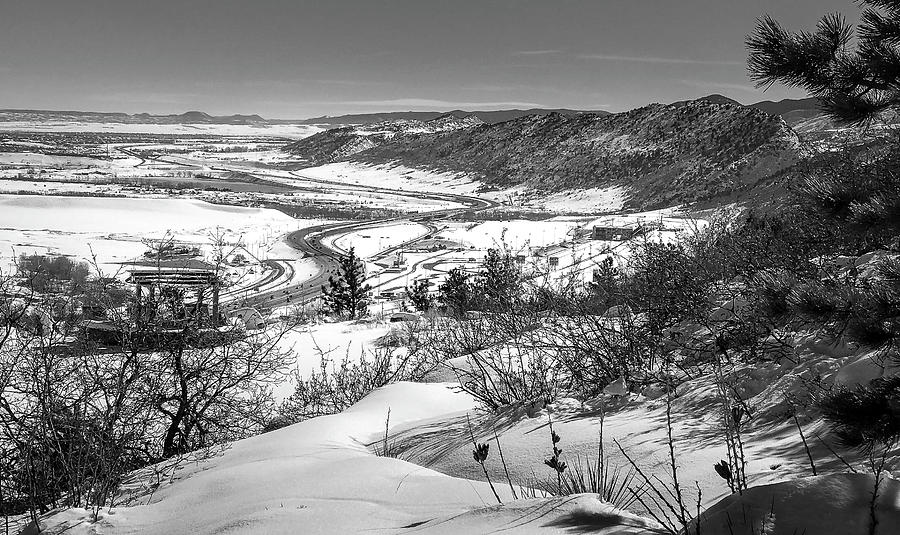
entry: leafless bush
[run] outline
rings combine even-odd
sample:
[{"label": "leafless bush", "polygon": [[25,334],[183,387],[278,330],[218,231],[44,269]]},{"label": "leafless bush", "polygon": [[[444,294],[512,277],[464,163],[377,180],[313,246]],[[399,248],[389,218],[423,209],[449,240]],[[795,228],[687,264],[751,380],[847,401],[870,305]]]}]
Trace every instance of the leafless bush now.
[{"label": "leafless bush", "polygon": [[[0,507],[6,513],[29,511],[33,517],[54,506],[81,506],[95,509],[110,504],[123,475],[130,470],[200,448],[256,433],[273,407],[269,386],[281,377],[288,357],[280,348],[280,339],[293,325],[281,323],[258,333],[235,328],[210,328],[209,319],[180,317],[176,300],[164,292],[140,300],[141,317],[134,316],[138,303],[114,279],[98,273],[80,286],[50,287],[39,294],[27,275],[0,277],[0,450],[5,455],[0,471]],[[103,317],[108,328],[102,342],[88,335],[81,318],[89,306]]]},{"label": "leafless bush", "polygon": [[415,347],[430,361],[438,363],[456,375],[463,390],[473,396],[486,407],[493,410],[515,403],[537,400],[553,399],[567,390],[568,381],[555,356],[557,347],[548,342],[543,313],[521,309],[516,312],[498,312],[471,314],[466,318],[438,318],[432,321],[430,328],[419,331],[414,338]]},{"label": "leafless bush", "polygon": [[354,404],[375,389],[399,381],[420,381],[433,367],[433,363],[417,351],[406,348],[386,347],[377,348],[367,353],[363,350],[357,360],[352,359],[348,351],[338,362],[332,357],[333,349],[325,350],[315,343],[315,349],[319,356],[319,368],[306,375],[294,371],[296,386],[294,393],[280,405],[279,415],[292,423],[319,416],[338,413]]}]

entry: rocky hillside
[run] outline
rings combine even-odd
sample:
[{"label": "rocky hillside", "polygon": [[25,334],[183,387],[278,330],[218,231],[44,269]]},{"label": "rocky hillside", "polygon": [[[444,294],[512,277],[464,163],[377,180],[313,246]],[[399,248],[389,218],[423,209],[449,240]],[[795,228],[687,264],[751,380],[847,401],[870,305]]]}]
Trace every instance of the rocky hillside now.
[{"label": "rocky hillside", "polygon": [[481,179],[486,188],[497,189],[521,185],[539,191],[549,191],[624,186],[629,193],[629,207],[642,209],[721,199],[731,199],[762,184],[775,173],[799,161],[800,144],[793,130],[780,118],[746,107],[699,100],[665,105],[655,104],[623,113],[607,115],[597,114],[529,116],[498,124],[488,124],[423,133],[363,138],[350,135],[351,129],[323,132],[295,143],[287,149],[315,165],[345,159],[374,163],[398,162],[408,166],[467,173]]},{"label": "rocky hillside", "polygon": [[402,143],[421,135],[442,133],[471,128],[485,124],[475,116],[458,117],[448,114],[428,121],[411,120],[409,119],[388,121],[366,125],[347,126],[324,131],[310,137],[295,142],[288,146],[287,150],[302,157],[310,166],[314,166],[341,160],[389,142]]},{"label": "rocky hillside", "polygon": [[356,114],[350,114],[335,116],[323,116],[306,119],[298,122],[302,124],[313,124],[327,127],[379,123],[388,121],[407,120],[429,121],[440,117],[447,116],[462,118],[473,116],[488,124],[503,122],[529,115],[544,115],[552,113],[558,113],[564,115],[574,115],[584,113],[591,113],[606,114],[610,112],[602,111],[575,110],[564,108],[549,109],[545,108],[534,108],[530,109],[518,109],[473,111],[455,110],[447,112],[429,111],[384,112],[380,113]]}]

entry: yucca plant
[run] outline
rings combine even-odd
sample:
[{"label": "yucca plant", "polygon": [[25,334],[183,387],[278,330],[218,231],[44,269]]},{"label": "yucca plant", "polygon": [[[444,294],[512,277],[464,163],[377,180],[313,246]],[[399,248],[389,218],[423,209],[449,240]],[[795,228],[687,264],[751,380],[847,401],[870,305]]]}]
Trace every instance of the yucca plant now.
[{"label": "yucca plant", "polygon": [[632,467],[625,469],[618,465],[612,466],[602,456],[598,456],[597,462],[593,463],[590,459],[577,456],[575,461],[569,464],[569,468],[565,473],[562,478],[559,494],[564,495],[587,493],[597,494],[601,500],[610,504],[619,509],[627,510],[637,502],[637,496],[644,494],[643,484],[636,479],[636,473]]},{"label": "yucca plant", "polygon": [[[587,493],[597,494],[604,501],[620,509],[626,510],[636,503],[645,492],[645,484],[637,479],[637,473],[633,467],[624,468],[618,465],[612,466],[605,452],[604,433],[604,416],[601,411],[599,438],[596,459],[593,463],[590,458],[578,456],[568,464],[562,463],[564,469],[558,472],[559,478],[555,490],[552,482],[548,481],[541,486],[551,494],[564,495]],[[562,451],[555,446],[558,440],[554,444],[554,451]],[[552,432],[553,438],[559,438],[556,433]]]}]

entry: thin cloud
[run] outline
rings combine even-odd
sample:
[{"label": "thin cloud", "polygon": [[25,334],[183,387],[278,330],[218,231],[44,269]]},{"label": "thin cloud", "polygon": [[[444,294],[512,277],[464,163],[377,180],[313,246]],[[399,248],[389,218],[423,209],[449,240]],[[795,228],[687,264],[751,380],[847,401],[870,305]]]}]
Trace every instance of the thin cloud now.
[{"label": "thin cloud", "polygon": [[528,85],[522,84],[494,84],[487,83],[483,84],[475,84],[459,87],[462,89],[467,91],[486,92],[499,92],[528,91],[542,91],[546,92],[545,90]]},{"label": "thin cloud", "polygon": [[631,56],[600,54],[584,54],[577,56],[581,59],[611,61],[640,63],[663,64],[687,64],[710,65],[743,65],[744,63],[739,61],[709,60],[682,58],[671,58],[651,56]]},{"label": "thin cloud", "polygon": [[534,56],[549,55],[558,54],[562,52],[562,50],[556,49],[540,49],[536,50],[524,50],[512,52],[514,56]]},{"label": "thin cloud", "polygon": [[203,95],[198,93],[182,92],[148,92],[116,91],[118,92],[99,93],[91,94],[86,97],[88,100],[96,102],[144,105],[187,105],[192,100]]},{"label": "thin cloud", "polygon": [[402,107],[409,108],[448,109],[461,109],[519,107],[517,108],[537,108],[544,107],[540,104],[532,102],[505,101],[497,102],[469,102],[416,98],[401,98],[399,99],[371,100],[343,101],[333,103],[341,105],[374,108],[398,108]]},{"label": "thin cloud", "polygon": [[313,82],[323,85],[344,86],[349,87],[372,86],[379,86],[388,85],[387,83],[381,82],[357,80],[345,79],[318,79]]},{"label": "thin cloud", "polygon": [[347,79],[328,79],[300,79],[290,80],[268,79],[254,79],[242,81],[238,84],[244,87],[263,88],[285,88],[294,89],[306,86],[309,84],[315,84],[329,86],[356,87],[377,86],[394,85],[384,82]]},{"label": "thin cloud", "polygon": [[751,93],[759,93],[759,90],[749,85],[745,84],[697,80],[691,80],[683,79],[678,81],[680,84],[700,89],[724,89],[740,91]]}]

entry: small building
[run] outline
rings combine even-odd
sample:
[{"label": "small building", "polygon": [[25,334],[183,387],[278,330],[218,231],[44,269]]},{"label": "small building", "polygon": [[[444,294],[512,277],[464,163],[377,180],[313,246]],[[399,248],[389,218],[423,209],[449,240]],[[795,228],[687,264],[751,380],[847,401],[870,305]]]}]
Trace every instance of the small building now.
[{"label": "small building", "polygon": [[619,226],[597,225],[593,225],[591,236],[593,240],[612,241],[626,241],[631,239],[640,233],[641,229],[640,225],[631,223]]},{"label": "small building", "polygon": [[[126,281],[134,285],[137,306],[134,317],[136,322],[141,321],[141,304],[145,287],[152,300],[161,288],[176,288],[183,291],[193,293],[193,300],[189,307],[185,302],[185,314],[199,321],[205,314],[213,319],[213,324],[219,324],[219,290],[221,282],[217,266],[201,260],[190,258],[178,258],[176,259],[142,260],[127,263],[129,275]],[[211,308],[204,301],[209,293]]]},{"label": "small building", "polygon": [[399,269],[405,264],[405,260],[401,252],[396,254],[392,254],[375,261],[374,263],[379,266],[388,269]]},{"label": "small building", "polygon": [[644,232],[647,222],[643,216],[623,215],[617,216],[605,216],[588,223],[587,227],[591,229],[590,233],[591,239],[605,241],[627,241]]},{"label": "small building", "polygon": [[414,322],[419,320],[419,315],[414,313],[399,311],[391,314],[388,320],[392,323],[403,322]]}]

